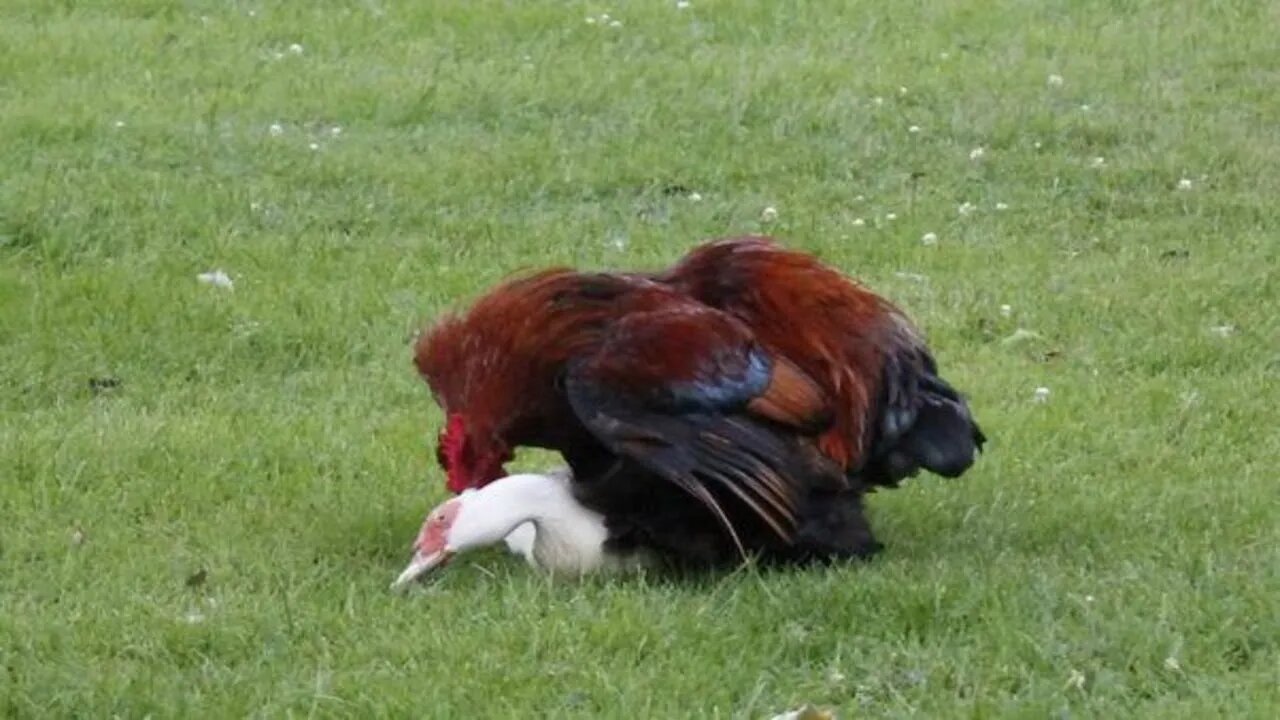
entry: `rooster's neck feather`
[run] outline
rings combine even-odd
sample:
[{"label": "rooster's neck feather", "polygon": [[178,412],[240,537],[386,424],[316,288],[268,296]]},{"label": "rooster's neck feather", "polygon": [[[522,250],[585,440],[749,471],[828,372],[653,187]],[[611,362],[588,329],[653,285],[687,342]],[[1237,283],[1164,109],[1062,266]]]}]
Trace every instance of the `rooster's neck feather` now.
[{"label": "rooster's neck feather", "polygon": [[557,390],[557,380],[568,362],[597,348],[609,324],[644,300],[645,293],[663,293],[662,287],[641,277],[598,273],[581,273],[558,268],[511,280],[480,298],[468,312],[444,318],[420,338],[415,349],[415,364],[446,412],[461,412],[470,424],[518,435],[528,434],[526,418],[545,419],[569,412]]}]

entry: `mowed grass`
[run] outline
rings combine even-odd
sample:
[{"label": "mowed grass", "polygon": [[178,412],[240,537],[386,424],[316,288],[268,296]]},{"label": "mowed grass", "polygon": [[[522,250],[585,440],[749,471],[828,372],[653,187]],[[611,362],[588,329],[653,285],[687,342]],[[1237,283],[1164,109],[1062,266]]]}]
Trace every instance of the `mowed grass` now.
[{"label": "mowed grass", "polygon": [[[555,2],[12,0],[0,8],[0,716],[14,717],[763,717],[811,701],[850,717],[1280,717],[1280,410],[1280,283],[1280,48],[1274,2],[923,2]],[[386,591],[425,512],[445,495],[432,450],[441,416],[409,362],[414,330],[516,270],[563,263],[590,268],[659,268],[707,237],[763,231],[816,253],[904,305],[927,331],[946,376],[965,391],[992,439],[987,456],[961,481],[924,478],[870,500],[886,553],[871,564],[797,572],[744,571],[689,584],[650,577],[555,584],[497,551],[466,558],[408,598]],[[232,277],[233,291],[196,282],[196,274],[220,268]],[[556,458],[530,452],[511,468],[544,468]]]}]

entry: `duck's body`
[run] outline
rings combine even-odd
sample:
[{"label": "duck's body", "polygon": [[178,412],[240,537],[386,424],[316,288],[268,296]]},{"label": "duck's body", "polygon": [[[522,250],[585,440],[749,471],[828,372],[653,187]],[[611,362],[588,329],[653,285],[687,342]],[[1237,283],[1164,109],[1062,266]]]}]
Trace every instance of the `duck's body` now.
[{"label": "duck's body", "polygon": [[532,513],[532,518],[518,526],[503,539],[511,551],[525,558],[532,567],[559,575],[582,575],[599,572],[630,571],[648,563],[643,551],[623,551],[609,547],[610,534],[604,516],[582,505],[572,494],[572,474],[567,468],[559,468],[543,474],[523,474],[510,476],[474,492],[483,493],[501,483],[496,497],[492,492],[483,501],[486,508],[498,506],[518,508],[517,513]]},{"label": "duck's body", "polygon": [[622,550],[609,544],[610,535],[604,516],[583,506],[571,493],[571,475],[567,469],[559,469],[543,474],[516,474],[497,480],[480,489],[467,491],[437,507],[428,517],[415,544],[416,556],[392,587],[400,587],[446,562],[455,554],[504,542],[513,553],[523,556],[534,567],[555,575],[580,576],[597,573],[635,570],[650,563],[648,553],[638,549]]}]

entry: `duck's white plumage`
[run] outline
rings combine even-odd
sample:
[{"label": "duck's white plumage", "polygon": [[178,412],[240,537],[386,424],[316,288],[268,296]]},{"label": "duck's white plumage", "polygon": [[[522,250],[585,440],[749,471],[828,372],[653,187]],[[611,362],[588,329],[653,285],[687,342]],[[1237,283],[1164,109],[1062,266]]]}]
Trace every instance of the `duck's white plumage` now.
[{"label": "duck's white plumage", "polygon": [[503,539],[511,553],[523,557],[531,563],[535,563],[533,556],[533,547],[536,535],[536,526],[531,522],[527,522],[520,525]]},{"label": "duck's white plumage", "polygon": [[510,549],[526,558],[532,566],[558,574],[586,574],[605,569],[614,563],[603,546],[608,535],[603,516],[580,505],[570,492],[571,475],[567,469],[558,469],[544,474],[517,474],[500,479],[473,493],[464,512],[482,525],[495,524],[502,525],[515,517],[522,521],[503,538]]},{"label": "duck's white plumage", "polygon": [[479,489],[467,491],[437,507],[429,516],[415,546],[416,556],[392,587],[401,587],[442,564],[455,554],[504,542],[510,551],[524,557],[532,566],[554,574],[578,576],[604,571],[629,571],[647,564],[647,555],[611,553],[604,545],[609,535],[603,516],[581,505],[570,492],[571,474],[567,468],[549,472],[511,475],[492,482]]}]

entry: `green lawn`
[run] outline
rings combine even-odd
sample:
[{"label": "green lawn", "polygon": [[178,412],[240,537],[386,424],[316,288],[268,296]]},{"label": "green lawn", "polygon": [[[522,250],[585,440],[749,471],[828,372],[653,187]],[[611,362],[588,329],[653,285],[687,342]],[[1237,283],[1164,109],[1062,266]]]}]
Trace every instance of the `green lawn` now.
[{"label": "green lawn", "polygon": [[[0,717],[764,717],[812,701],[847,717],[1280,718],[1280,319],[1280,5],[1254,1],[757,2],[534,2],[394,0],[6,0],[0,7]],[[870,565],[791,573],[746,571],[693,584],[642,578],[554,584],[497,551],[467,558],[408,598],[387,592],[425,512],[445,495],[432,450],[441,417],[409,361],[415,329],[516,269],[560,263],[596,268],[661,267],[706,237],[764,231],[815,252],[903,304],[927,331],[946,376],[966,392],[992,441],[987,455],[959,482],[927,478],[870,500],[885,553]],[[232,290],[196,281],[215,268],[231,275]],[[555,458],[531,453],[511,468],[543,468]]]}]

